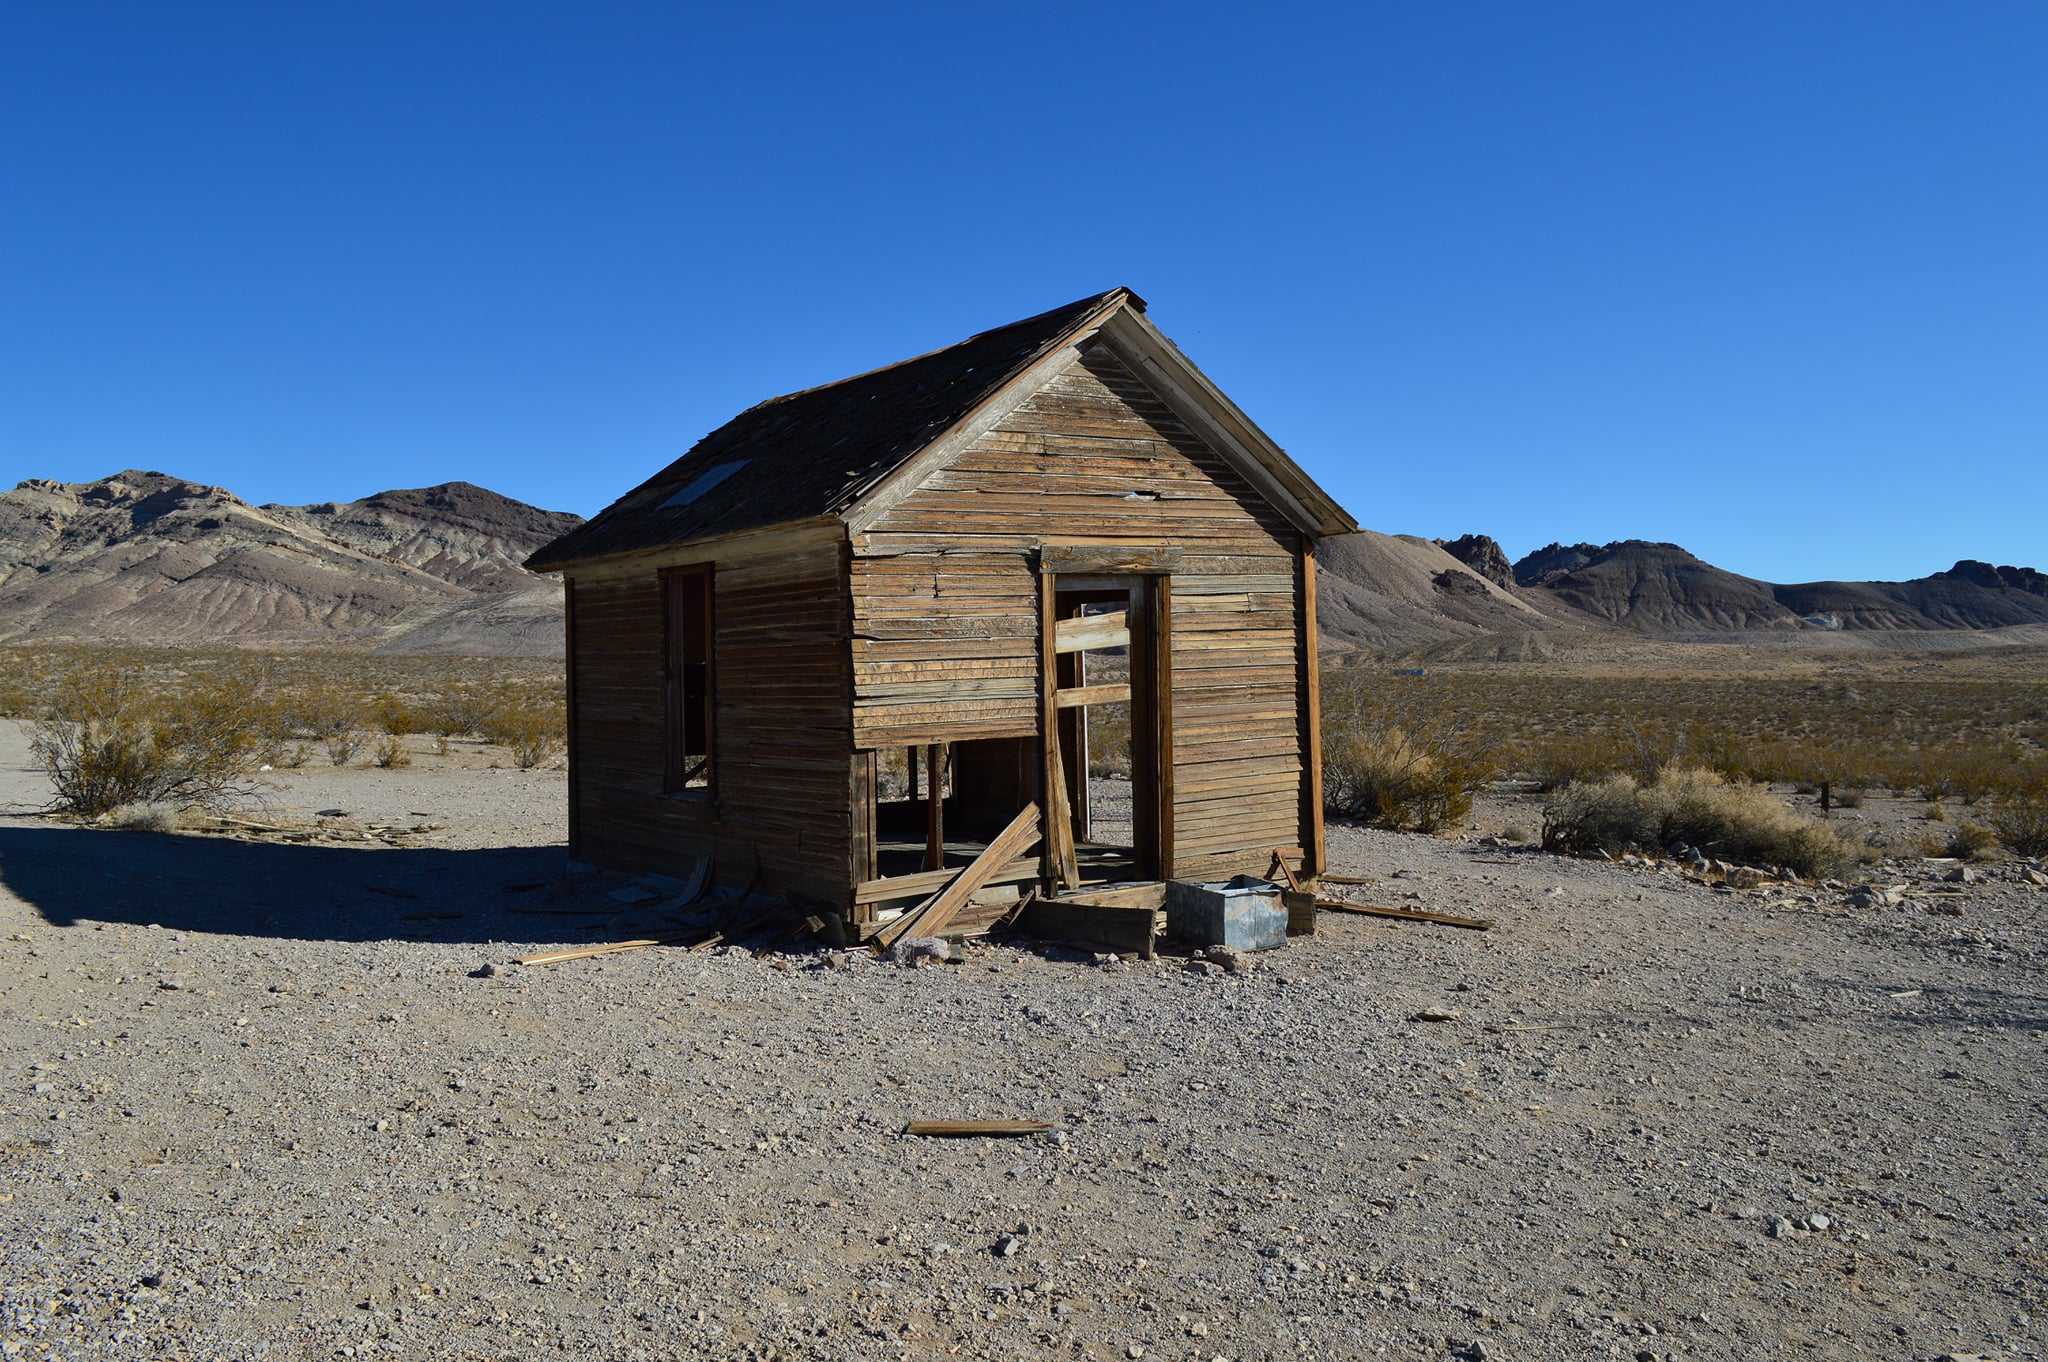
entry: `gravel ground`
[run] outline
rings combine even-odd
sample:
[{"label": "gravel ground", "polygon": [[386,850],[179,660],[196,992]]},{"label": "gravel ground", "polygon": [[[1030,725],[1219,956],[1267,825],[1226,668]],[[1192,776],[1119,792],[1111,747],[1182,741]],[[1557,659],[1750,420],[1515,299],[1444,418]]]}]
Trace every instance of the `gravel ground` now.
[{"label": "gravel ground", "polygon": [[[1362,900],[1492,917],[1491,933],[1324,913],[1319,932],[1232,974],[1179,959],[1103,965],[1080,953],[980,945],[954,966],[654,950],[478,977],[480,964],[626,929],[613,883],[563,880],[560,772],[481,771],[459,762],[440,769],[280,772],[270,819],[347,810],[334,827],[443,825],[382,842],[296,844],[84,829],[0,818],[0,1338],[7,1356],[801,1358],[1852,1357],[2041,1356],[2048,1214],[2043,1182],[2048,897],[2008,862],[1959,887],[1919,860],[1872,868],[1904,901],[1854,910],[1833,890],[1719,892],[1656,866],[1564,861],[1493,844],[1332,828],[1331,856]],[[909,1118],[1043,1118],[1059,1132],[1027,1140],[910,1140]],[[38,798],[18,736],[0,733],[0,803]]]}]

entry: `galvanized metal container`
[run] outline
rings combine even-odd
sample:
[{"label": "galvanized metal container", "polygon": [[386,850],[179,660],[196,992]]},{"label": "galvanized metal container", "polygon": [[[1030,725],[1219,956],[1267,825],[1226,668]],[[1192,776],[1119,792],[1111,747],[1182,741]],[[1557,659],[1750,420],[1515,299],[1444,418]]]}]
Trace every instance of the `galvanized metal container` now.
[{"label": "galvanized metal container", "polygon": [[1284,946],[1289,918],[1277,884],[1242,874],[1226,882],[1172,881],[1167,888],[1166,906],[1169,935],[1195,947],[1220,946],[1240,950],[1264,950]]}]

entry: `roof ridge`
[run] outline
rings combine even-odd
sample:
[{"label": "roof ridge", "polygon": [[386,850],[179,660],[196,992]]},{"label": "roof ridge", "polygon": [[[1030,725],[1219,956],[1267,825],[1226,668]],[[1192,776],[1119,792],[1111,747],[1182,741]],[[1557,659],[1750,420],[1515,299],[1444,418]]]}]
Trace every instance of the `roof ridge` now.
[{"label": "roof ridge", "polygon": [[[1057,315],[1087,309],[1091,311],[1105,309],[1119,294],[1126,295],[1139,312],[1146,310],[1143,299],[1128,287],[1118,286],[1100,294],[1094,295],[980,332],[920,354],[835,380],[763,399],[745,411],[752,412],[783,402],[864,380],[915,364],[977,342],[1005,331],[1023,329]],[[1061,337],[1055,337],[1041,344],[1040,353],[1051,346]]]}]

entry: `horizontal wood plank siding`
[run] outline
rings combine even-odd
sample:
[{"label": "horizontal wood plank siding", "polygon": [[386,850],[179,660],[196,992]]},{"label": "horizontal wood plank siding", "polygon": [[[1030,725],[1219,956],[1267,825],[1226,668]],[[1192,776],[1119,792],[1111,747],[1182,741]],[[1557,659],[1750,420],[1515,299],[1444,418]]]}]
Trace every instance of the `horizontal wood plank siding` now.
[{"label": "horizontal wood plank siding", "polygon": [[719,883],[744,884],[759,861],[762,889],[850,905],[854,848],[848,759],[852,750],[847,616],[841,545],[823,534],[714,561],[715,799],[663,794],[663,628],[658,562],[631,573],[569,580],[578,643],[572,658],[576,857],[613,870],[681,873],[700,853],[714,857]]},{"label": "horizontal wood plank siding", "polygon": [[1171,656],[1175,873],[1264,870],[1272,847],[1302,843],[1299,534],[1102,344],[1097,345],[854,539],[852,657],[857,747],[1037,734],[1041,722],[1035,550],[1044,542],[1171,547],[1181,555],[1172,570]]}]

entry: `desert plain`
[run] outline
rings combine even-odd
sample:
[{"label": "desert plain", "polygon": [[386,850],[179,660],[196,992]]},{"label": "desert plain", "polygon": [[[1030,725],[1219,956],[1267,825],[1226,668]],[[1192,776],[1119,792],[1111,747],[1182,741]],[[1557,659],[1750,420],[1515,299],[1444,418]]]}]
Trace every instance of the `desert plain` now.
[{"label": "desert plain", "polygon": [[[561,769],[517,770],[474,741],[390,770],[311,766],[271,773],[249,821],[322,829],[291,841],[257,828],[198,836],[82,827],[24,813],[48,795],[17,728],[1,728],[0,965],[0,1344],[8,1357],[823,1358],[1904,1358],[2041,1356],[2047,1303],[2048,896],[2009,858],[1950,881],[1957,864],[1905,853],[1862,870],[1900,902],[1852,907],[1842,884],[1718,889],[1666,862],[1563,859],[1526,848],[1539,797],[1498,785],[1457,829],[1430,837],[1332,823],[1329,854],[1348,898],[1491,919],[1490,932],[1323,912],[1318,931],[1232,971],[1174,955],[1133,962],[1019,940],[969,944],[960,963],[911,967],[794,943],[787,954],[657,949],[527,968],[508,962],[539,950],[630,936],[646,911],[630,882],[570,871]],[[909,1120],[997,1117],[1044,1120],[1053,1133],[1021,1139],[912,1139]],[[1914,801],[1874,793],[1845,819],[1903,829],[1925,814]]]}]

